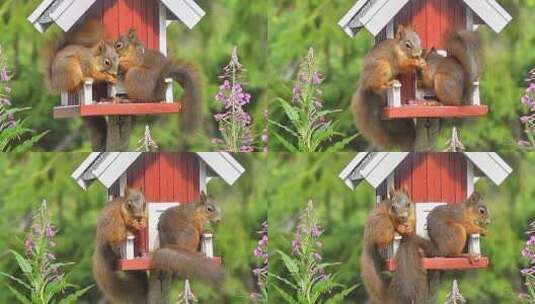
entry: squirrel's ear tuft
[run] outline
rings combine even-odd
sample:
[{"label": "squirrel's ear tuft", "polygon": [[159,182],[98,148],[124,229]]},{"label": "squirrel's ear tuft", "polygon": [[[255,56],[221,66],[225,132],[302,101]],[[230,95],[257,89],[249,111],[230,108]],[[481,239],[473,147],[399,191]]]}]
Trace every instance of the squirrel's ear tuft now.
[{"label": "squirrel's ear tuft", "polygon": [[396,39],[401,40],[402,40],[405,34],[405,26],[401,24],[399,24],[397,30],[396,35]]},{"label": "squirrel's ear tuft", "polygon": [[137,30],[132,28],[133,29],[130,29],[127,35],[130,40],[133,41],[137,39]]},{"label": "squirrel's ear tuft", "polygon": [[104,41],[101,41],[96,48],[95,53],[96,56],[100,55],[104,52],[106,45]]},{"label": "squirrel's ear tuft", "polygon": [[468,199],[468,204],[470,204],[474,205],[479,203],[482,202],[483,198],[481,194],[478,192],[476,191],[472,193],[472,194]]}]

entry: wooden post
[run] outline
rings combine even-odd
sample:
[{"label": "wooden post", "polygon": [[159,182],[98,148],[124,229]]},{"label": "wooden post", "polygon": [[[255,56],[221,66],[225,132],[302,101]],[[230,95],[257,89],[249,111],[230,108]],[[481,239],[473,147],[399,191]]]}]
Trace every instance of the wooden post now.
[{"label": "wooden post", "polygon": [[157,271],[151,271],[149,279],[149,292],[147,302],[153,304],[170,304],[170,293],[172,282],[172,278],[171,274],[166,273]]},{"label": "wooden post", "polygon": [[416,138],[414,147],[414,151],[418,152],[435,151],[435,142],[440,130],[440,126],[439,119],[417,119],[416,124]]},{"label": "wooden post", "polygon": [[133,116],[109,116],[108,119],[107,133],[106,144],[106,151],[111,152],[128,151],[129,138],[133,128]]}]

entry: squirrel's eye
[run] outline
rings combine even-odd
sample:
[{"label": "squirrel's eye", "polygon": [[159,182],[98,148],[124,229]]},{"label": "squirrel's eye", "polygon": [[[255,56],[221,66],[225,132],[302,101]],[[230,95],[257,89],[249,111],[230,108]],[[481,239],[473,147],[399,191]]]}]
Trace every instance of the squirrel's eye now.
[{"label": "squirrel's eye", "polygon": [[104,62],[105,65],[107,66],[111,66],[111,61],[109,59],[105,59]]},{"label": "squirrel's eye", "polygon": [[407,48],[410,48],[408,49],[412,48],[412,44],[410,42],[406,42],[406,44],[405,44]]},{"label": "squirrel's eye", "polygon": [[479,213],[483,215],[486,214],[486,209],[482,207],[480,207],[478,211],[479,211]]},{"label": "squirrel's eye", "polygon": [[213,206],[210,205],[208,206],[207,207],[208,212],[214,212],[214,210],[215,210]]},{"label": "squirrel's eye", "polygon": [[115,46],[116,49],[122,49],[124,45],[123,44],[122,42],[117,42]]}]

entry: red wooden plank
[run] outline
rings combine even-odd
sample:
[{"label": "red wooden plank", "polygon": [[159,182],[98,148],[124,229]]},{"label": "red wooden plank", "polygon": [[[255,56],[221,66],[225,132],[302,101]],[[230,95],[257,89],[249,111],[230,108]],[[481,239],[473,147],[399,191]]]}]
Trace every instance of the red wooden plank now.
[{"label": "red wooden plank", "polygon": [[138,158],[127,171],[127,181],[128,187],[136,189],[141,189],[142,187],[144,188],[145,181],[144,180],[144,174],[145,162],[144,157],[145,159],[145,154],[141,154]]},{"label": "red wooden plank", "polygon": [[160,170],[159,153],[145,153],[145,195],[148,202],[160,202],[160,192],[159,188],[160,184]]},{"label": "red wooden plank", "polygon": [[127,5],[127,0],[116,0],[118,3],[118,8],[119,12],[118,21],[119,35],[121,35],[125,33],[131,28],[132,24],[132,18],[133,12],[131,7]]},{"label": "red wooden plank", "polygon": [[[488,257],[483,257],[477,262],[471,263],[467,258],[459,257],[452,258],[422,258],[422,265],[425,269],[444,270],[456,270],[479,269],[488,268],[490,264]],[[395,271],[396,267],[396,262],[392,259],[385,262],[385,268],[389,271]]]},{"label": "red wooden plank", "polygon": [[181,203],[188,203],[187,198],[185,194],[184,188],[187,180],[187,175],[185,171],[184,172],[185,166],[185,161],[182,153],[175,153],[175,159],[174,182],[175,180],[174,186],[174,190],[175,200]]},{"label": "red wooden plank", "polygon": [[447,17],[447,13],[445,13],[441,4],[443,0],[429,0],[426,6],[427,26],[427,37],[425,43],[425,48],[438,47],[442,46],[443,35],[442,20]]},{"label": "red wooden plank", "polygon": [[170,202],[174,201],[173,193],[174,181],[174,157],[173,153],[161,153],[160,156],[160,198],[162,201],[166,201]]},{"label": "red wooden plank", "polygon": [[429,153],[427,160],[428,194],[428,200],[431,202],[442,202],[441,183],[442,183],[441,178],[441,153]]},{"label": "red wooden plank", "polygon": [[488,112],[488,106],[484,105],[478,106],[415,106],[407,105],[400,107],[385,107],[382,112],[382,119],[386,120],[404,118],[443,118],[466,117],[472,117],[485,116]]},{"label": "red wooden plank", "polygon": [[155,49],[155,45],[154,42],[156,34],[156,28],[154,27],[155,21],[155,17],[157,13],[157,12],[154,11],[157,10],[158,4],[159,1],[150,1],[152,2],[147,2],[146,11],[146,23],[145,23],[148,33],[146,46],[150,49]]},{"label": "red wooden plank", "polygon": [[411,0],[412,12],[412,17],[410,23],[415,31],[420,37],[422,43],[422,47],[427,48],[427,44],[429,33],[428,28],[429,30],[429,23],[427,13],[429,9],[429,0]]},{"label": "red wooden plank", "polygon": [[[142,4],[143,0],[132,0],[130,1],[132,8],[132,23],[131,27],[135,29],[136,29],[138,37],[140,39],[144,36],[146,31],[143,31],[144,27],[143,24],[142,15],[144,11],[143,12]],[[146,39],[142,39],[143,42]]]},{"label": "red wooden plank", "polygon": [[414,161],[413,166],[413,173],[412,179],[413,185],[412,198],[414,202],[429,202],[428,198],[427,185],[428,181],[427,174],[427,153],[414,153],[413,156]]},{"label": "red wooden plank", "polygon": [[395,171],[395,189],[406,189],[409,193],[412,199],[413,193],[412,183],[413,161],[413,154],[409,154],[398,167]]},{"label": "red wooden plank", "polygon": [[454,183],[455,203],[459,203],[464,199],[461,197],[462,185],[461,175],[462,173],[462,161],[464,160],[463,156],[459,153],[455,153],[451,155],[453,155],[454,163],[454,172],[453,174],[455,177],[453,181]]},{"label": "red wooden plank", "polygon": [[107,38],[112,39],[116,39],[119,35],[119,23],[118,25],[119,17],[119,5],[118,1],[114,0],[104,0],[103,18],[103,22],[106,27],[107,31]]},{"label": "red wooden plank", "polygon": [[80,107],[80,116],[98,116],[121,115],[159,115],[180,113],[181,107],[181,103],[121,103],[117,104],[109,103],[96,103],[98,104],[82,105]]},{"label": "red wooden plank", "polygon": [[440,153],[441,163],[440,175],[441,177],[441,202],[454,203],[455,199],[453,180],[452,171],[452,155],[449,153]]}]

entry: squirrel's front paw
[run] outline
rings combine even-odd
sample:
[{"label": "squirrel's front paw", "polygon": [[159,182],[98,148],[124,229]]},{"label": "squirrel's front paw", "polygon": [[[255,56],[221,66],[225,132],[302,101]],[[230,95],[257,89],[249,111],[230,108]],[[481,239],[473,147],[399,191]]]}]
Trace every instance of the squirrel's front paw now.
[{"label": "squirrel's front paw", "polygon": [[477,253],[467,253],[466,256],[471,264],[472,264],[476,263],[480,261],[482,257],[481,254]]},{"label": "squirrel's front paw", "polygon": [[116,77],[111,75],[107,75],[106,78],[106,82],[108,82],[108,83],[113,85],[117,84],[117,79]]}]

